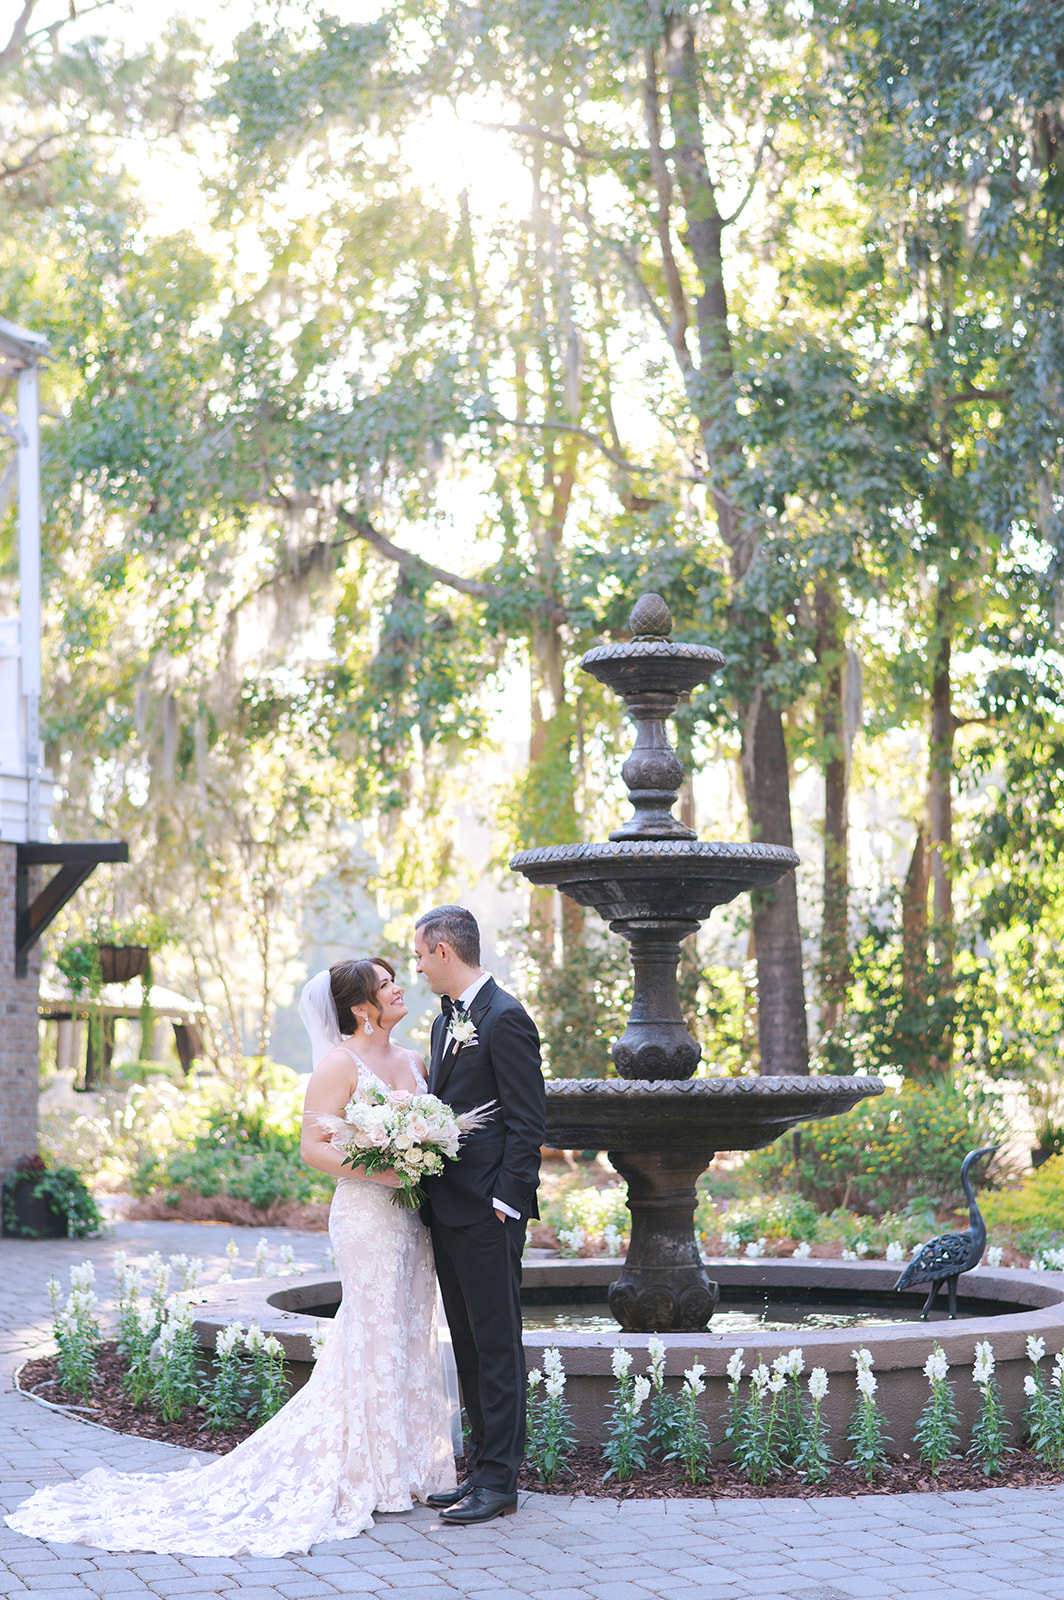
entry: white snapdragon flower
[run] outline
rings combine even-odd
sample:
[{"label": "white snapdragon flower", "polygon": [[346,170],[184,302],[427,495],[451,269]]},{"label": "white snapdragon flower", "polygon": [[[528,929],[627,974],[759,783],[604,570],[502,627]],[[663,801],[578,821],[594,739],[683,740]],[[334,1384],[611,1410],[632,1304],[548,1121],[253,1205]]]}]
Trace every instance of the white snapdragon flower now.
[{"label": "white snapdragon flower", "polygon": [[767,1386],[772,1394],[777,1394],[781,1392],[785,1383],[785,1376],[779,1372],[773,1372],[769,1378]]},{"label": "white snapdragon flower", "polygon": [[618,1345],[614,1347],[611,1358],[611,1365],[613,1374],[618,1380],[627,1376],[631,1368],[632,1362],[631,1352]]},{"label": "white snapdragon flower", "polygon": [[791,1256],[795,1259],[803,1260],[809,1258],[811,1254],[811,1246],[808,1241],[801,1241],[794,1249]]},{"label": "white snapdragon flower", "polygon": [[730,1230],[722,1232],[721,1239],[723,1249],[727,1257],[734,1257],[738,1255],[741,1247],[741,1241],[738,1233]]},{"label": "white snapdragon flower", "polygon": [[563,1360],[560,1350],[556,1347],[549,1347],[543,1351],[543,1370],[548,1377],[559,1377],[564,1375]]},{"label": "white snapdragon flower", "polygon": [[264,1276],[266,1263],[269,1252],[269,1243],[265,1236],[260,1236],[257,1242],[254,1254],[254,1265],[255,1275]]},{"label": "white snapdragon flower", "polygon": [[995,1361],[991,1344],[988,1340],[978,1341],[975,1347],[975,1358],[973,1366],[973,1378],[976,1383],[984,1386],[990,1383],[995,1369]]},{"label": "white snapdragon flower", "polygon": [[751,1373],[751,1382],[759,1391],[768,1385],[770,1375],[768,1367],[763,1361],[756,1366]]},{"label": "white snapdragon flower", "polygon": [[283,1357],[284,1353],[283,1347],[279,1340],[273,1335],[268,1335],[264,1341],[264,1348],[267,1354],[274,1358]]},{"label": "white snapdragon flower", "polygon": [[666,1348],[663,1341],[657,1336],[653,1334],[648,1341],[648,1355],[650,1363],[650,1373],[653,1384],[656,1389],[660,1389],[664,1381],[664,1376],[666,1356]]},{"label": "white snapdragon flower", "polygon": [[886,1245],[885,1258],[888,1263],[900,1263],[905,1259],[903,1244],[897,1240],[892,1240]]},{"label": "white snapdragon flower", "polygon": [[252,1354],[264,1345],[265,1337],[261,1328],[257,1323],[252,1322],[248,1327],[244,1335],[244,1344],[247,1351]]},{"label": "white snapdragon flower", "polygon": [[874,1364],[873,1358],[871,1353],[865,1346],[851,1351],[851,1356],[858,1368],[865,1368],[870,1370]]},{"label": "white snapdragon flower", "polygon": [[858,1390],[864,1397],[871,1399],[875,1394],[877,1387],[877,1381],[870,1367],[859,1367],[856,1374],[856,1385]]},{"label": "white snapdragon flower", "polygon": [[95,1280],[95,1270],[91,1261],[86,1260],[80,1264],[71,1266],[70,1271],[70,1283],[72,1291],[86,1291],[90,1290]]},{"label": "white snapdragon flower", "polygon": [[869,1253],[870,1247],[865,1241],[859,1240],[855,1245],[855,1253],[858,1259],[863,1259]]},{"label": "white snapdragon flower", "polygon": [[758,1259],[764,1256],[766,1252],[766,1245],[767,1241],[764,1236],[747,1244],[744,1253],[748,1259]]},{"label": "white snapdragon flower", "polygon": [[563,1396],[566,1382],[564,1374],[549,1375],[545,1381],[545,1390],[548,1397],[553,1400],[559,1400]]},{"label": "white snapdragon flower", "polygon": [[607,1256],[612,1257],[619,1257],[622,1251],[623,1243],[623,1235],[621,1231],[616,1225],[611,1223],[606,1225],[603,1231],[604,1242]]},{"label": "white snapdragon flower", "polygon": [[1026,1342],[1026,1353],[1029,1360],[1036,1365],[1042,1360],[1045,1354],[1045,1338],[1028,1335]]},{"label": "white snapdragon flower", "polygon": [[734,1352],[727,1364],[726,1370],[729,1381],[733,1386],[738,1384],[741,1380],[744,1372],[744,1349],[740,1348]]},{"label": "white snapdragon flower", "polygon": [[705,1388],[704,1378],[705,1366],[701,1363],[696,1363],[690,1368],[685,1370],[684,1374],[685,1386],[691,1396],[696,1397],[704,1392]]},{"label": "white snapdragon flower", "polygon": [[533,1368],[527,1372],[527,1384],[530,1393],[534,1393],[537,1388],[544,1380],[543,1372],[537,1368]]},{"label": "white snapdragon flower", "polygon": [[1024,1379],[1024,1392],[1030,1398],[1035,1397],[1038,1391],[1038,1387],[1035,1379],[1033,1375],[1027,1374]]},{"label": "white snapdragon flower", "polygon": [[992,1246],[987,1249],[986,1256],[986,1262],[989,1268],[998,1268],[1002,1265],[1003,1249],[1001,1246]]},{"label": "white snapdragon flower", "polygon": [[808,1380],[808,1387],[810,1395],[814,1401],[819,1402],[825,1397],[828,1391],[828,1377],[825,1369],[818,1367],[811,1370]]},{"label": "white snapdragon flower", "polygon": [[638,1413],[649,1396],[651,1391],[650,1381],[645,1376],[639,1375],[634,1379],[630,1407],[630,1411],[633,1416]]},{"label": "white snapdragon flower", "polygon": [[944,1381],[948,1374],[948,1362],[944,1350],[937,1345],[928,1357],[923,1369],[925,1375],[932,1383]]},{"label": "white snapdragon flower", "polygon": [[323,1326],[319,1320],[315,1320],[314,1326],[309,1335],[313,1358],[315,1362],[320,1358],[328,1338],[329,1329]]},{"label": "white snapdragon flower", "polygon": [[217,1355],[222,1356],[230,1354],[240,1345],[243,1335],[242,1326],[237,1322],[227,1324],[217,1336],[215,1350]]},{"label": "white snapdragon flower", "polygon": [[235,1264],[239,1259],[240,1253],[239,1246],[234,1236],[230,1238],[225,1248],[225,1253],[227,1258],[231,1264]]}]

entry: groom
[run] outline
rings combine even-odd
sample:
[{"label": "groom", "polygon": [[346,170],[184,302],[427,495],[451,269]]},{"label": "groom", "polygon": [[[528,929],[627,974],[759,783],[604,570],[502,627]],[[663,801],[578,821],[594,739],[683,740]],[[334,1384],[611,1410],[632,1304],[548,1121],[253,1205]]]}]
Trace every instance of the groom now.
[{"label": "groom", "polygon": [[536,1193],[545,1127],[545,1097],[537,1029],[519,1001],[499,988],[481,966],[479,928],[472,913],[456,905],[442,905],[421,916],[414,931],[417,969],[442,1001],[442,1012],[432,1025],[429,1089],[460,1113],[492,1101],[497,1108],[489,1124],[463,1141],[458,1159],[447,1163],[441,1176],[425,1180],[425,1208],[470,1431],[466,1476],[453,1494],[429,1495],[428,1501],[448,1524],[483,1523],[517,1508],[516,1482],[525,1446],[525,1370],[520,1299],[521,1259],[528,1218],[538,1216]]}]

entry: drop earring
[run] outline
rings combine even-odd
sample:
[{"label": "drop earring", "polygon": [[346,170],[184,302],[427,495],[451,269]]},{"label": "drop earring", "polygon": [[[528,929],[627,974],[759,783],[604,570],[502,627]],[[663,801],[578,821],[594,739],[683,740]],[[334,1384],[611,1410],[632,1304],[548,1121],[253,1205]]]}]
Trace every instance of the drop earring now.
[{"label": "drop earring", "polygon": [[376,1031],[367,1016],[363,1018],[365,1036],[370,1036]]}]

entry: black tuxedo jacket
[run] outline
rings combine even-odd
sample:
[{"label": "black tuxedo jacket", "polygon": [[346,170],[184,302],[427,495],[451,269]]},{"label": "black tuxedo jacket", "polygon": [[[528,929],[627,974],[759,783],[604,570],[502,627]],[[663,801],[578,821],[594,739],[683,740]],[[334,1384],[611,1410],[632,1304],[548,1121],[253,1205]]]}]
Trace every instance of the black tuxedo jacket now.
[{"label": "black tuxedo jacket", "polygon": [[541,1152],[545,1131],[545,1096],[538,1031],[524,1007],[489,978],[472,1000],[468,1013],[476,1029],[476,1042],[457,1047],[449,1037],[447,1019],[438,1015],[432,1026],[429,1089],[457,1111],[466,1112],[488,1102],[498,1102],[490,1123],[463,1139],[457,1161],[447,1161],[442,1175],[424,1180],[428,1209],[444,1226],[463,1226],[487,1220],[495,1197],[526,1218],[539,1216],[536,1202]]}]

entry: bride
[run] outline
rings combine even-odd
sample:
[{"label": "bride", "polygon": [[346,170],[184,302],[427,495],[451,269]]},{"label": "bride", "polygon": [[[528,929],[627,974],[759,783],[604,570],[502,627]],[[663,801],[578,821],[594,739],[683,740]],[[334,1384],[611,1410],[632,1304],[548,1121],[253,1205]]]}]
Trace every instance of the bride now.
[{"label": "bride", "polygon": [[449,1406],[437,1344],[435,1275],[428,1232],[418,1215],[393,1203],[394,1174],[344,1167],[317,1120],[322,1113],[341,1114],[349,1099],[367,1082],[424,1092],[425,1078],[421,1058],[391,1043],[390,1034],[407,1010],[391,964],[381,959],[344,961],[317,975],[303,989],[299,1010],[311,1037],[314,1067],[305,1098],[301,1154],[309,1164],[338,1179],[328,1226],[344,1291],[341,1306],[309,1381],[272,1419],[226,1457],[165,1474],[119,1473],[99,1468],[80,1480],[41,1489],[5,1520],[16,1531],[46,1539],[101,1548],[206,1556],[273,1556],[306,1551],[316,1542],[353,1537],[373,1526],[373,1511],[394,1513],[456,1486]]}]

